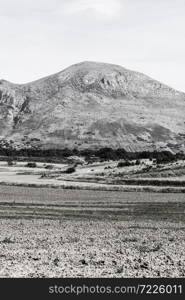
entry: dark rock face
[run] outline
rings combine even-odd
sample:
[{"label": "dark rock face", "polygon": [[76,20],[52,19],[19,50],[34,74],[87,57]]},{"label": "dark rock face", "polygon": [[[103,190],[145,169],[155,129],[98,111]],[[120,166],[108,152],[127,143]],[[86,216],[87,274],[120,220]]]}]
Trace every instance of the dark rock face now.
[{"label": "dark rock face", "polygon": [[84,62],[72,66],[57,74],[24,85],[13,84],[3,80],[0,81],[0,139],[10,141],[17,147],[31,147],[36,145],[43,148],[90,148],[110,147],[115,148],[124,148],[128,151],[153,150],[158,149],[177,151],[185,151],[185,94],[177,91],[140,73],[128,70],[117,65],[89,62]]}]

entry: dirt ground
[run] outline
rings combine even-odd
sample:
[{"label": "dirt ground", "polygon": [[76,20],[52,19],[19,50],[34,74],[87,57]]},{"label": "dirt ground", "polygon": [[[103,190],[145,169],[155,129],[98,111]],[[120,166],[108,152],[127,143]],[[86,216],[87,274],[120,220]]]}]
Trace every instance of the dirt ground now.
[{"label": "dirt ground", "polygon": [[74,220],[70,219],[54,220],[14,220],[1,220],[0,249],[0,277],[185,277],[185,255],[184,251],[185,245],[185,223],[158,222],[150,221],[146,222],[124,221],[120,221]]},{"label": "dirt ground", "polygon": [[44,188],[35,188],[7,186],[0,186],[0,277],[185,277],[185,208],[184,193],[164,193],[92,191],[81,191]]}]

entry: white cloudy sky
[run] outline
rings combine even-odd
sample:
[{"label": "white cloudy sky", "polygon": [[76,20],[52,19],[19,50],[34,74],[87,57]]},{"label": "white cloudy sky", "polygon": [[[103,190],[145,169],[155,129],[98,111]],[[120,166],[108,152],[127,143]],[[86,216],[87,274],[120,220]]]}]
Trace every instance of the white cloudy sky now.
[{"label": "white cloudy sky", "polygon": [[179,0],[56,0],[0,0],[0,77],[18,83],[28,82],[59,71],[71,64],[86,60],[99,61],[119,64],[125,67],[143,72],[176,88],[185,91],[185,0]]}]

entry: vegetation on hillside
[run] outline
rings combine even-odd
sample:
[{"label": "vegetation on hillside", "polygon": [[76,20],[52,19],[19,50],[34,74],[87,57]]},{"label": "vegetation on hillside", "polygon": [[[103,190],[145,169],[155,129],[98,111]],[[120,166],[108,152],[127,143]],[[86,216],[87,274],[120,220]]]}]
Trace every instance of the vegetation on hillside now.
[{"label": "vegetation on hillside", "polygon": [[112,160],[114,161],[122,159],[127,160],[125,161],[137,160],[138,163],[140,159],[146,159],[155,160],[157,164],[173,162],[179,159],[185,159],[185,154],[180,152],[175,154],[169,151],[157,151],[149,152],[151,151],[133,152],[128,152],[124,149],[101,148],[96,150],[90,149],[81,150],[64,148],[66,149],[21,149],[5,148],[0,146],[0,156],[15,160],[20,157],[33,158],[35,157],[40,158],[46,158],[47,161],[49,157],[51,161],[57,159],[63,159],[67,158],[71,156],[83,156],[87,162],[91,162],[98,160],[103,161]]}]

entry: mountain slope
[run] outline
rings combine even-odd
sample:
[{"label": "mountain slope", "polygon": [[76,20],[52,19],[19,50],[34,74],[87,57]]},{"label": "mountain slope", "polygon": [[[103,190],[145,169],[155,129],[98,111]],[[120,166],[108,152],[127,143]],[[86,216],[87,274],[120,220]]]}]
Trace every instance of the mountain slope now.
[{"label": "mountain slope", "polygon": [[108,64],[91,62],[84,62],[72,66],[54,75],[26,84],[18,85],[2,80],[0,82],[0,138],[2,142],[7,141],[19,147],[63,148],[67,147],[80,149],[105,147],[124,148],[129,151],[153,150],[158,149],[170,149],[175,152],[181,150],[185,151],[185,94],[177,91],[140,73],[128,70],[120,66]]}]

